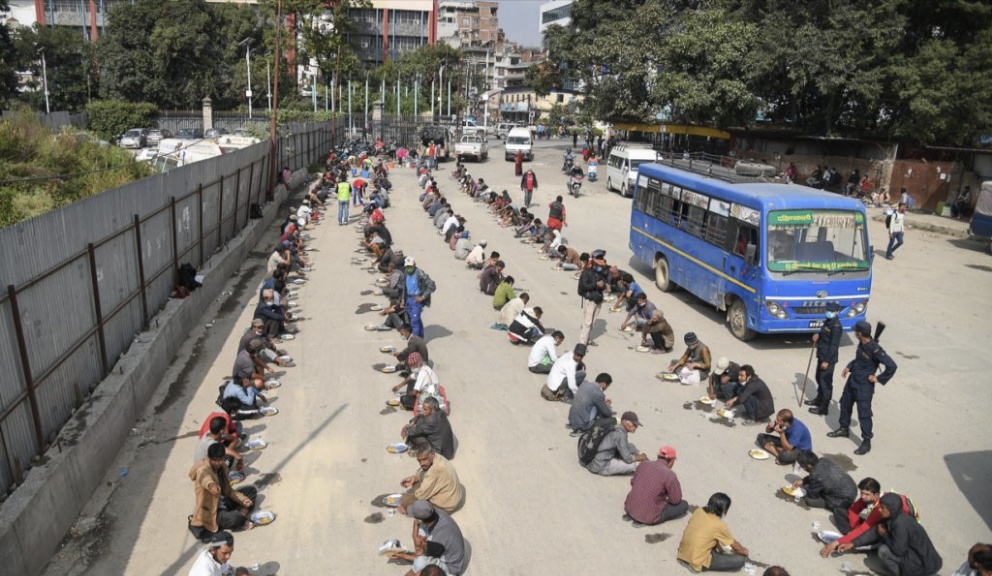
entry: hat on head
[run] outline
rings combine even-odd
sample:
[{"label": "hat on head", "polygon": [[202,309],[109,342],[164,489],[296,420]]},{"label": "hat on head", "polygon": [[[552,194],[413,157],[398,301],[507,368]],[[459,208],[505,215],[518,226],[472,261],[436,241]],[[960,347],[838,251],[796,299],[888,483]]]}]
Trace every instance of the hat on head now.
[{"label": "hat on head", "polygon": [[672,460],[677,457],[677,453],[674,447],[669,445],[665,445],[660,448],[658,453],[658,457],[668,460]]},{"label": "hat on head", "polygon": [[694,332],[689,332],[685,334],[684,339],[685,344],[690,345],[694,344],[698,342],[698,338]]},{"label": "hat on head", "polygon": [[260,319],[255,319],[251,321],[251,326],[256,327],[260,327],[264,326],[264,321]]},{"label": "hat on head", "polygon": [[419,520],[428,520],[435,512],[431,503],[425,500],[419,500],[407,507],[407,512],[409,516]]},{"label": "hat on head", "polygon": [[587,350],[587,345],[580,343],[574,347],[573,353],[585,357]]},{"label": "hat on head", "polygon": [[868,322],[863,320],[856,323],[855,327],[855,331],[865,336],[871,336],[871,324]]},{"label": "hat on head", "polygon": [[715,372],[720,373],[724,372],[729,366],[729,362],[728,358],[724,357],[719,357],[715,364]]},{"label": "hat on head", "polygon": [[594,250],[591,254],[591,258],[596,259],[604,259],[606,255],[606,251],[601,249],[596,249],[598,250]]},{"label": "hat on head", "polygon": [[415,259],[412,257],[406,257],[404,261],[404,267],[415,267],[416,265]]},{"label": "hat on head", "polygon": [[638,427],[643,425],[639,421],[638,417],[636,413],[632,411],[627,411],[622,414],[621,419],[623,421],[628,421]]},{"label": "hat on head", "polygon": [[826,305],[826,310],[832,312],[838,312],[841,310],[841,306],[837,303],[835,302],[831,302]]},{"label": "hat on head", "polygon": [[262,339],[251,339],[247,346],[248,351],[253,354],[259,352],[264,346]]},{"label": "hat on head", "polygon": [[484,248],[487,247],[487,240],[483,239],[479,242],[479,245]]}]

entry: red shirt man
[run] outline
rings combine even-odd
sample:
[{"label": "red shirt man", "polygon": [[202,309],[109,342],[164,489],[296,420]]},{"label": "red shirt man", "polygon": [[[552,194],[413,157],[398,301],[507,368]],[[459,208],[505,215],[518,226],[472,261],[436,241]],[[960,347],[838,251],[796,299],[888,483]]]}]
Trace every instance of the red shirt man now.
[{"label": "red shirt man", "polygon": [[677,456],[676,449],[671,446],[663,446],[659,451],[657,461],[643,461],[637,468],[631,480],[631,489],[625,501],[625,520],[629,519],[638,524],[652,525],[683,516],[688,512],[688,504],[682,498],[681,485],[676,475],[672,470]]}]

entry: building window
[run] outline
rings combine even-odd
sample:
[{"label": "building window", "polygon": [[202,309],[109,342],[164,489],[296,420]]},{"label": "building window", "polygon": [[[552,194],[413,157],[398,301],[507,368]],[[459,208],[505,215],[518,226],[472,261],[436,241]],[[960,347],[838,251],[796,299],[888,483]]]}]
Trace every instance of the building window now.
[{"label": "building window", "polygon": [[546,24],[570,17],[571,4],[553,9],[546,12],[542,13],[542,24]]}]

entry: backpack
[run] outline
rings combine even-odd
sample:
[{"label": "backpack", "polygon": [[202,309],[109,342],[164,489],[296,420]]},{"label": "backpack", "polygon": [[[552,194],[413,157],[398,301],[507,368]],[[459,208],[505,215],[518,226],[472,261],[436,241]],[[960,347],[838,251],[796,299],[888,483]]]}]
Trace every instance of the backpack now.
[{"label": "backpack", "polygon": [[612,429],[614,425],[596,426],[584,432],[580,437],[578,441],[578,455],[580,463],[584,466],[586,466],[593,461],[597,453],[602,442]]},{"label": "backpack", "polygon": [[893,217],[893,213],[891,213],[886,215],[885,220],[885,225],[886,229],[887,229],[891,228],[891,224]]}]

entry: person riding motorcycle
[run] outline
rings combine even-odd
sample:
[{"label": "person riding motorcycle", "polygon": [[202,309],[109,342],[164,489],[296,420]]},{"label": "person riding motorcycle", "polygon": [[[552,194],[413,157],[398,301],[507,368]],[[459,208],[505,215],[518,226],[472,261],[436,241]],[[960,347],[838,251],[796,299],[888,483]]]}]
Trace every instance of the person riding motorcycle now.
[{"label": "person riding motorcycle", "polygon": [[563,156],[564,160],[562,170],[567,172],[573,167],[574,163],[574,157],[570,148],[567,148]]},{"label": "person riding motorcycle", "polygon": [[598,161],[595,155],[591,155],[587,163],[588,172],[587,176],[590,181],[596,181],[597,177]]},{"label": "person riding motorcycle", "polygon": [[577,197],[584,177],[583,171],[578,165],[573,165],[568,173],[569,177],[568,188],[570,194]]}]

